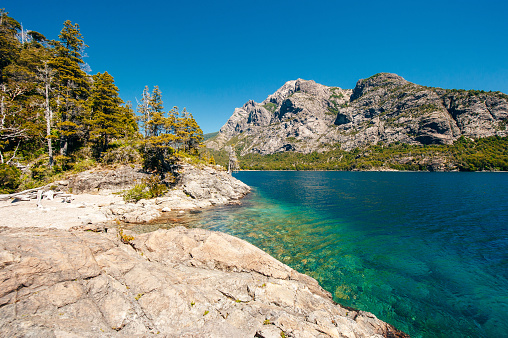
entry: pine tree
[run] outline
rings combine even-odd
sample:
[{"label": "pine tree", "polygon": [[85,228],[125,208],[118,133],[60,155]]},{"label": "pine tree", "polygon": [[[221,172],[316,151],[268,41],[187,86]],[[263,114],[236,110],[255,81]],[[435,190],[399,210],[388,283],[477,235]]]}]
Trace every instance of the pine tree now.
[{"label": "pine tree", "polygon": [[150,92],[148,86],[145,86],[145,87],[142,94],[141,102],[138,101],[137,111],[139,115],[138,119],[143,129],[143,133],[145,138],[149,137],[148,136],[147,122],[150,120],[150,103],[151,97]]},{"label": "pine tree", "polygon": [[146,137],[144,141],[145,146],[144,155],[144,165],[146,169],[154,170],[160,173],[169,171],[173,162],[173,154],[175,150],[173,144],[175,143],[176,137],[173,132],[174,128],[174,119],[172,116],[172,110],[167,117],[164,111],[161,91],[160,91],[157,85],[149,96],[148,112],[149,112],[148,118],[143,126]]},{"label": "pine tree", "polygon": [[82,59],[84,47],[87,47],[80,32],[78,24],[73,24],[67,19],[59,36],[60,41],[52,41],[55,52],[55,56],[50,62],[50,66],[57,71],[56,77],[58,86],[57,107],[58,116],[60,120],[57,125],[60,135],[61,154],[67,155],[68,151],[68,145],[71,138],[85,137],[85,130],[83,124],[85,117],[85,102],[89,94],[90,81],[88,75],[79,67],[85,64]]},{"label": "pine tree", "polygon": [[149,100],[149,106],[150,116],[146,124],[147,134],[148,137],[155,137],[167,132],[166,131],[166,126],[167,122],[164,111],[162,98],[162,94],[158,87],[159,86],[155,86]]},{"label": "pine tree", "polygon": [[138,127],[137,118],[132,108],[132,104],[129,100],[126,104],[121,107],[121,122],[122,128],[121,132],[123,137],[128,138],[136,138],[140,136],[138,133],[139,128]]},{"label": "pine tree", "polygon": [[[21,144],[28,140],[36,140],[40,133],[41,126],[38,120],[39,115],[38,104],[38,99],[36,95],[37,80],[34,71],[41,58],[28,43],[25,47],[17,38],[22,27],[17,21],[9,17],[4,10],[0,10],[0,102],[0,151],[9,150],[14,150],[14,157]],[[4,161],[2,152],[0,154],[0,161]]]},{"label": "pine tree", "polygon": [[20,44],[16,37],[17,33],[21,28],[21,25],[14,19],[8,16],[8,11],[6,13],[4,9],[0,9],[0,71],[3,71],[4,68],[18,59],[21,48]]},{"label": "pine tree", "polygon": [[185,126],[187,137],[186,141],[185,139],[187,151],[192,154],[197,152],[198,148],[202,145],[203,139],[203,133],[201,129],[195,120],[192,114],[190,112],[185,122]]},{"label": "pine tree", "polygon": [[113,77],[106,72],[102,74],[100,73],[92,76],[93,82],[89,99],[90,115],[90,119],[88,120],[90,139],[94,144],[98,156],[106,150],[111,138],[122,136],[125,113],[122,106],[123,102],[119,96],[118,89],[114,83]]},{"label": "pine tree", "polygon": [[[198,149],[202,143],[203,139],[203,135],[202,131],[197,123],[191,114],[184,108],[179,117],[176,117],[176,134],[180,149],[185,152],[192,154],[196,153]],[[174,106],[174,110],[178,111],[178,108]]]}]

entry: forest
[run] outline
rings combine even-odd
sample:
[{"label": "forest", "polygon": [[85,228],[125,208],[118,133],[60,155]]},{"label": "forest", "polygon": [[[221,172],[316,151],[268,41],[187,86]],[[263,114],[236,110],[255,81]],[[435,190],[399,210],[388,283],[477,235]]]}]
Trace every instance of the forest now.
[{"label": "forest", "polygon": [[[25,29],[3,9],[0,9],[0,194],[41,186],[70,173],[76,173],[96,166],[123,163],[142,163],[144,170],[159,173],[162,180],[166,172],[170,173],[175,162],[179,157],[194,156],[199,160],[198,151],[202,144],[203,133],[190,112],[174,107],[166,112],[163,105],[162,94],[156,85],[151,92],[147,86],[142,91],[140,100],[135,109],[131,102],[123,102],[112,75],[107,72],[90,75],[90,66],[84,61],[86,44],[77,23],[65,21],[57,40],[49,40],[41,33]],[[207,163],[214,160],[206,156]]]},{"label": "forest", "polygon": [[[364,148],[357,148],[351,151],[342,150],[339,143],[333,150],[305,154],[291,151],[265,155],[250,153],[243,156],[237,151],[240,169],[247,170],[392,170],[419,171],[508,171],[508,137],[491,136],[475,140],[461,137],[451,145],[411,145],[399,142],[387,144],[379,143],[370,145]],[[225,166],[229,158],[225,150],[218,151],[209,149],[208,150],[218,164]]]}]

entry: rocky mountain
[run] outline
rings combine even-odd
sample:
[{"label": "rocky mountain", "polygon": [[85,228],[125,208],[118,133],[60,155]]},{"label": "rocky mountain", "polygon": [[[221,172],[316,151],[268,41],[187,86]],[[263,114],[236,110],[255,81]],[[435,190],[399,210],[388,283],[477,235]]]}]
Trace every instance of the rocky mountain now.
[{"label": "rocky mountain", "polygon": [[498,92],[453,90],[421,86],[410,82],[395,74],[381,73],[366,79],[359,80],[353,90],[327,86],[301,79],[289,81],[261,103],[249,101],[241,108],[237,108],[216,137],[205,142],[208,148],[218,150],[233,144],[241,156],[252,153],[265,155],[288,151],[303,153],[322,152],[338,148],[348,151],[381,142],[387,144],[398,142],[415,145],[442,144],[451,144],[461,136],[474,139],[492,136],[508,136],[506,126],[508,119],[508,95]]}]

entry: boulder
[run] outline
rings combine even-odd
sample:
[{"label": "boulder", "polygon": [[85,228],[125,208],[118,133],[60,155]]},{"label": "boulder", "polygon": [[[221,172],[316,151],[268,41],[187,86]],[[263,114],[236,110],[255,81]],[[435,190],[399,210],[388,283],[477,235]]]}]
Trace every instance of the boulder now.
[{"label": "boulder", "polygon": [[113,169],[101,169],[103,170],[92,169],[71,177],[65,186],[67,190],[68,190],[75,194],[84,193],[108,193],[117,192],[132,188],[137,183],[141,182],[142,179],[147,177],[150,175],[143,172],[140,165],[123,165]]},{"label": "boulder", "polygon": [[250,191],[250,187],[230,175],[226,172],[209,167],[200,168],[186,164],[181,165],[181,178],[176,188],[181,188],[186,195],[197,201],[209,200],[212,205],[222,205],[242,198]]}]

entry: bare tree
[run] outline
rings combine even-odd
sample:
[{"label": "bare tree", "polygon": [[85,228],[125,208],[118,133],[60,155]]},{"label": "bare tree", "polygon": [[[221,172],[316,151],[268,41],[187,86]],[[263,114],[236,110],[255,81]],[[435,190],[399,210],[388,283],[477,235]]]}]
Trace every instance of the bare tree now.
[{"label": "bare tree", "polygon": [[22,22],[20,31],[15,35],[17,35],[17,39],[23,44],[31,42],[33,40],[31,35],[28,33],[32,32],[29,30],[25,30],[23,27]]},{"label": "bare tree", "polygon": [[46,130],[46,135],[48,147],[49,165],[51,168],[53,165],[53,153],[51,133],[51,128],[53,117],[53,113],[51,109],[50,103],[50,99],[51,85],[56,71],[52,70],[48,65],[47,62],[44,62],[44,68],[38,68],[39,74],[39,78],[42,82],[44,84],[44,88],[38,89],[41,91],[45,98],[44,106],[45,110]]},{"label": "bare tree", "polygon": [[[20,126],[17,126],[15,122],[15,116],[22,111],[21,109],[17,110],[13,110],[6,101],[6,95],[9,95],[8,90],[4,83],[0,87],[1,91],[0,96],[1,96],[0,101],[0,146],[4,143],[18,139],[18,143],[15,151],[14,152],[14,156],[7,162],[9,163],[15,156],[20,143],[20,139],[26,137],[26,130]],[[0,149],[0,160],[2,164],[5,163],[2,151]]]},{"label": "bare tree", "polygon": [[239,162],[236,156],[236,154],[233,146],[228,146],[224,149],[228,152],[229,156],[228,169],[228,173],[232,173],[233,171],[237,171],[239,168]]}]

